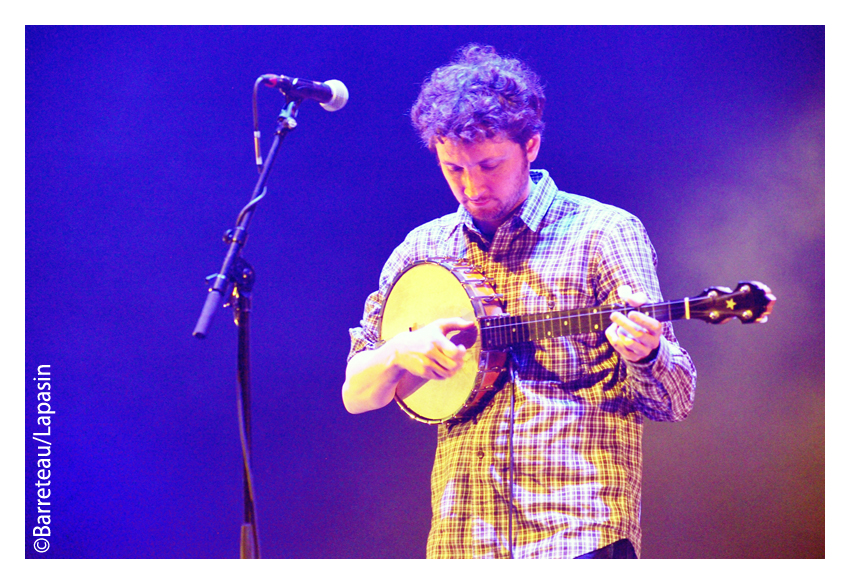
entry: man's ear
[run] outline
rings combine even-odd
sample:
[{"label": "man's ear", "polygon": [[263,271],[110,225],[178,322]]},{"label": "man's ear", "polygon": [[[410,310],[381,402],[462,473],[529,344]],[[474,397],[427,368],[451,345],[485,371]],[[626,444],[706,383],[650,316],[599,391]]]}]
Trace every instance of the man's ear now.
[{"label": "man's ear", "polygon": [[541,143],[541,134],[536,134],[530,138],[526,144],[526,153],[528,162],[531,163],[537,158],[539,151]]}]

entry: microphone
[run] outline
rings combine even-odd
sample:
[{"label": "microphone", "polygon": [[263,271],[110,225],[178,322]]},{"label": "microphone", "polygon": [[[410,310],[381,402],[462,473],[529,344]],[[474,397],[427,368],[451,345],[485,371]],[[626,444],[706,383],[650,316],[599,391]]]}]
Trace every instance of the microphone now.
[{"label": "microphone", "polygon": [[269,74],[262,76],[263,83],[270,87],[279,89],[290,97],[318,101],[323,108],[328,111],[337,111],[346,105],[349,96],[347,88],[340,80],[329,80],[324,83],[279,75]]}]

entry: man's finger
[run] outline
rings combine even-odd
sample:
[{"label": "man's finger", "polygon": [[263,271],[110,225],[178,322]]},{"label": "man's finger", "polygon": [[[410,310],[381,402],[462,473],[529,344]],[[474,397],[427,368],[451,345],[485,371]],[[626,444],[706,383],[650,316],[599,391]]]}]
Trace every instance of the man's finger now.
[{"label": "man's finger", "polygon": [[645,328],[648,332],[652,332],[656,333],[660,331],[662,327],[662,323],[659,321],[649,316],[637,311],[633,311],[628,314],[630,320]]},{"label": "man's finger", "polygon": [[439,328],[444,335],[450,332],[467,330],[476,325],[475,321],[470,321],[457,317],[446,319],[441,319],[437,321]]},{"label": "man's finger", "polygon": [[647,332],[647,329],[631,318],[615,312],[611,316],[611,320],[618,325],[620,329],[627,331],[632,337],[636,338]]}]

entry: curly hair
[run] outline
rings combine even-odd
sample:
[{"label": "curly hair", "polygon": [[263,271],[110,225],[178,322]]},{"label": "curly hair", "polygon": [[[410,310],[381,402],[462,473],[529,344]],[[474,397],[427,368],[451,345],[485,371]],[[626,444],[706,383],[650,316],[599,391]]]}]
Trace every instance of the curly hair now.
[{"label": "curly hair", "polygon": [[418,98],[411,109],[411,119],[424,144],[433,152],[437,141],[443,138],[475,143],[501,134],[524,146],[531,137],[543,131],[542,115],[545,99],[541,82],[538,76],[519,60],[498,55],[493,47],[471,44],[459,50],[455,59],[447,65],[437,69],[425,81]]}]

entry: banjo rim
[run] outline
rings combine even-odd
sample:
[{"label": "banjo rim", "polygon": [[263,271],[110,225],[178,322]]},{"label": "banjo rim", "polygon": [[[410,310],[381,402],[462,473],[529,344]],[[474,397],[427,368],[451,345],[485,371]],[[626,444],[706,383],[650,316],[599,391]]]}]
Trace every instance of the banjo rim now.
[{"label": "banjo rim", "polygon": [[[481,349],[480,319],[489,316],[495,316],[503,313],[501,304],[491,285],[492,281],[485,276],[482,271],[464,258],[435,257],[413,262],[401,271],[395,278],[383,302],[379,327],[379,337],[383,341],[389,340],[383,337],[387,305],[396,286],[402,278],[415,268],[425,265],[435,265],[449,272],[466,294],[476,318],[477,336],[475,344],[478,348],[477,370],[473,384],[461,406],[457,408],[449,407],[444,415],[430,417],[423,414],[406,402],[396,394],[393,399],[405,413],[414,420],[431,425],[445,423],[450,424],[462,422],[475,417],[489,402],[491,397],[500,390],[506,373],[507,352]],[[411,394],[427,389],[428,385],[436,382],[428,381]],[[464,369],[472,366],[464,364]]]}]

